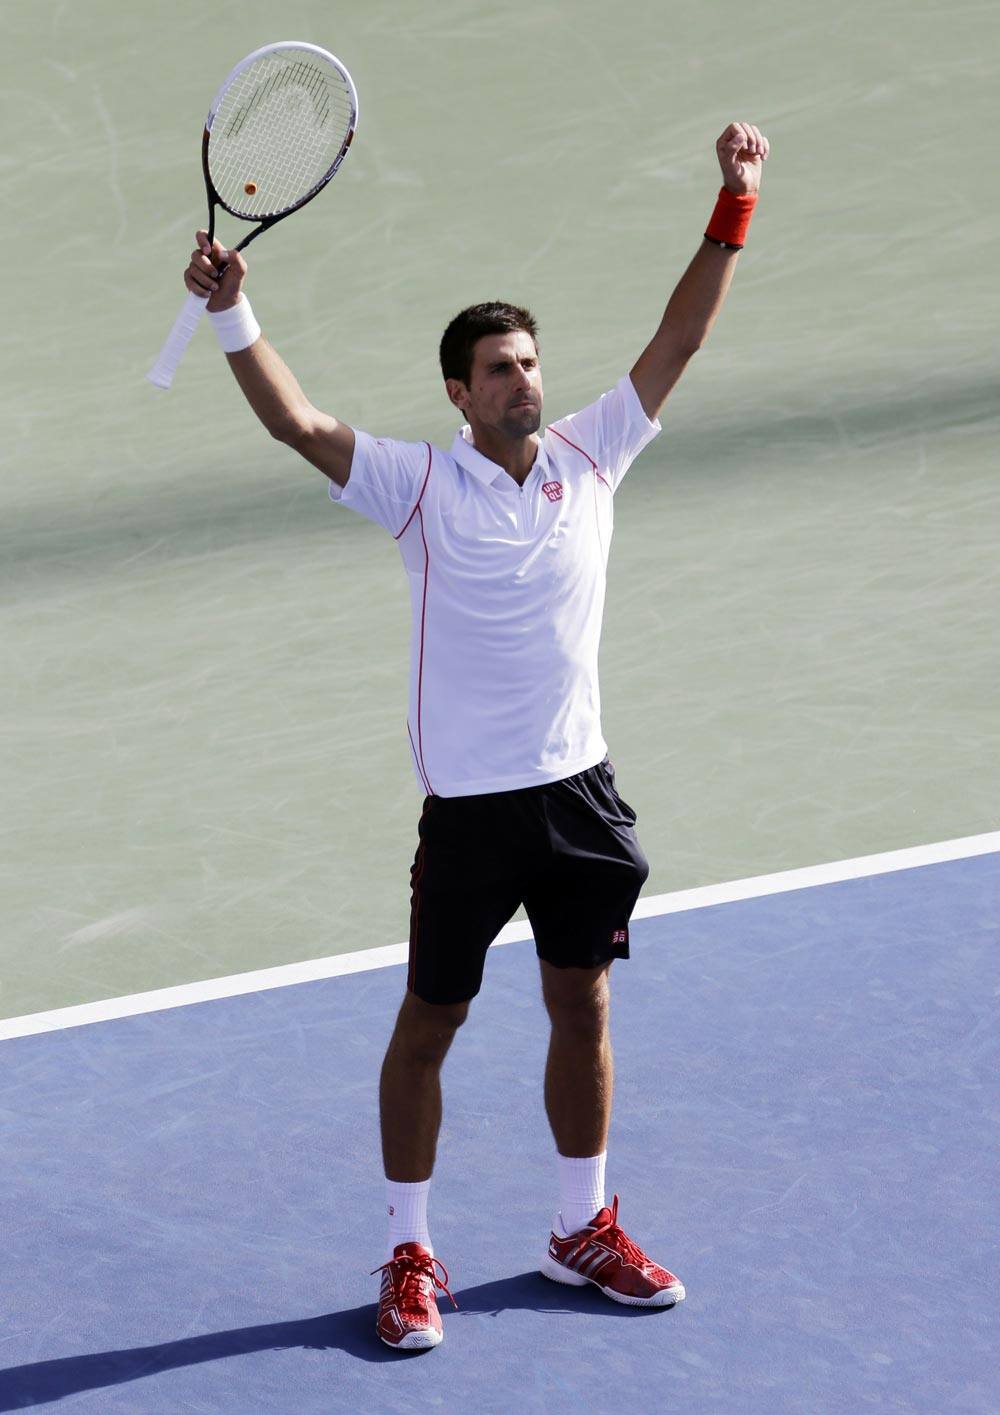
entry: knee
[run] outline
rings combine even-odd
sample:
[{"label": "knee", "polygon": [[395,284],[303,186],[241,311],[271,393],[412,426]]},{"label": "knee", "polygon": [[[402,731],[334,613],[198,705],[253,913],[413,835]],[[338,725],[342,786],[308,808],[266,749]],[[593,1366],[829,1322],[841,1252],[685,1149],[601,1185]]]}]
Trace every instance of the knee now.
[{"label": "knee", "polygon": [[444,1059],[457,1031],[467,1018],[470,1003],[440,1004],[428,1004],[412,993],[408,993],[400,1010],[391,1045],[406,1057],[408,1062],[415,1065],[431,1065],[440,1063]]},{"label": "knee", "polygon": [[545,1003],[553,1029],[565,1034],[598,1037],[607,1032],[610,1006],[610,993],[606,973],[600,976],[588,986],[572,975],[581,970],[566,970],[565,983],[547,987],[545,991]]}]

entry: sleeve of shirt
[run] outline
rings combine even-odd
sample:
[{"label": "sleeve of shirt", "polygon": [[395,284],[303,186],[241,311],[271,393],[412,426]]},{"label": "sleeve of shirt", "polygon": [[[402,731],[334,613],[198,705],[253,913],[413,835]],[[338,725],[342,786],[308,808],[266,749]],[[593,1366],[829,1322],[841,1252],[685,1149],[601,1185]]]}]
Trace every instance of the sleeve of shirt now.
[{"label": "sleeve of shirt", "polygon": [[597,473],[608,481],[612,490],[616,490],[629,467],[642,450],[662,429],[659,420],[650,420],[645,413],[629,376],[625,374],[615,387],[589,406],[550,425],[550,430],[578,449],[593,465]]},{"label": "sleeve of shirt", "polygon": [[429,451],[427,443],[412,443],[375,438],[360,430],[355,430],[355,446],[348,483],[342,488],[331,480],[329,484],[329,499],[371,519],[395,536],[403,529],[419,497],[429,466]]}]

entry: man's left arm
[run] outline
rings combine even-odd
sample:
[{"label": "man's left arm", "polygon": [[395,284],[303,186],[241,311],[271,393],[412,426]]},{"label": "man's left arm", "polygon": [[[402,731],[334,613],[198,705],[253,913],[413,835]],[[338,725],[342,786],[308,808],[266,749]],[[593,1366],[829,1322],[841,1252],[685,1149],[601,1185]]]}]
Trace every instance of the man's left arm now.
[{"label": "man's left arm", "polygon": [[731,122],[716,144],[724,185],[705,239],[671,296],[657,332],[629,373],[645,414],[653,421],[691,358],[703,344],[723,304],[731,282],[747,225],[758,195],[762,166],[769,153],[769,143],[754,124]]}]

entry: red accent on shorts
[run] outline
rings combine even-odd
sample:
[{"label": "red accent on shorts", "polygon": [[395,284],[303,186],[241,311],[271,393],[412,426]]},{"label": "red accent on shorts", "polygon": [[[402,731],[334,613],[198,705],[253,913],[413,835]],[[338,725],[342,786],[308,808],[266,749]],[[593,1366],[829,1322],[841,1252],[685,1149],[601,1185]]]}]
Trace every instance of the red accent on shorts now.
[{"label": "red accent on shorts", "polygon": [[[426,863],[426,847],[422,838],[417,850],[411,885],[411,907],[409,941],[407,987],[409,991],[413,989],[419,926],[420,887]],[[421,823],[430,808],[429,801],[424,807],[421,817]]]}]

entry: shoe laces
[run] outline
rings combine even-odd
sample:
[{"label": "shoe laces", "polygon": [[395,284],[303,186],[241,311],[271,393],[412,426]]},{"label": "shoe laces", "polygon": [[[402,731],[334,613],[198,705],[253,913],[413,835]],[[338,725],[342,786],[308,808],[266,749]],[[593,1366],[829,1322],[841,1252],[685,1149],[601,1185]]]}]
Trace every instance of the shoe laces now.
[{"label": "shoe laces", "polygon": [[428,1254],[419,1258],[408,1256],[395,1257],[374,1270],[370,1276],[388,1270],[392,1281],[397,1285],[399,1305],[404,1312],[420,1312],[429,1281],[439,1290],[444,1292],[458,1311],[458,1304],[448,1286],[449,1276],[446,1267],[435,1257]]},{"label": "shoe laces", "polygon": [[569,1257],[574,1258],[587,1247],[589,1243],[603,1237],[625,1261],[641,1269],[655,1267],[647,1256],[628,1236],[618,1225],[617,1220],[619,1199],[616,1193],[609,1211],[610,1216],[607,1221],[587,1230],[581,1241]]}]

